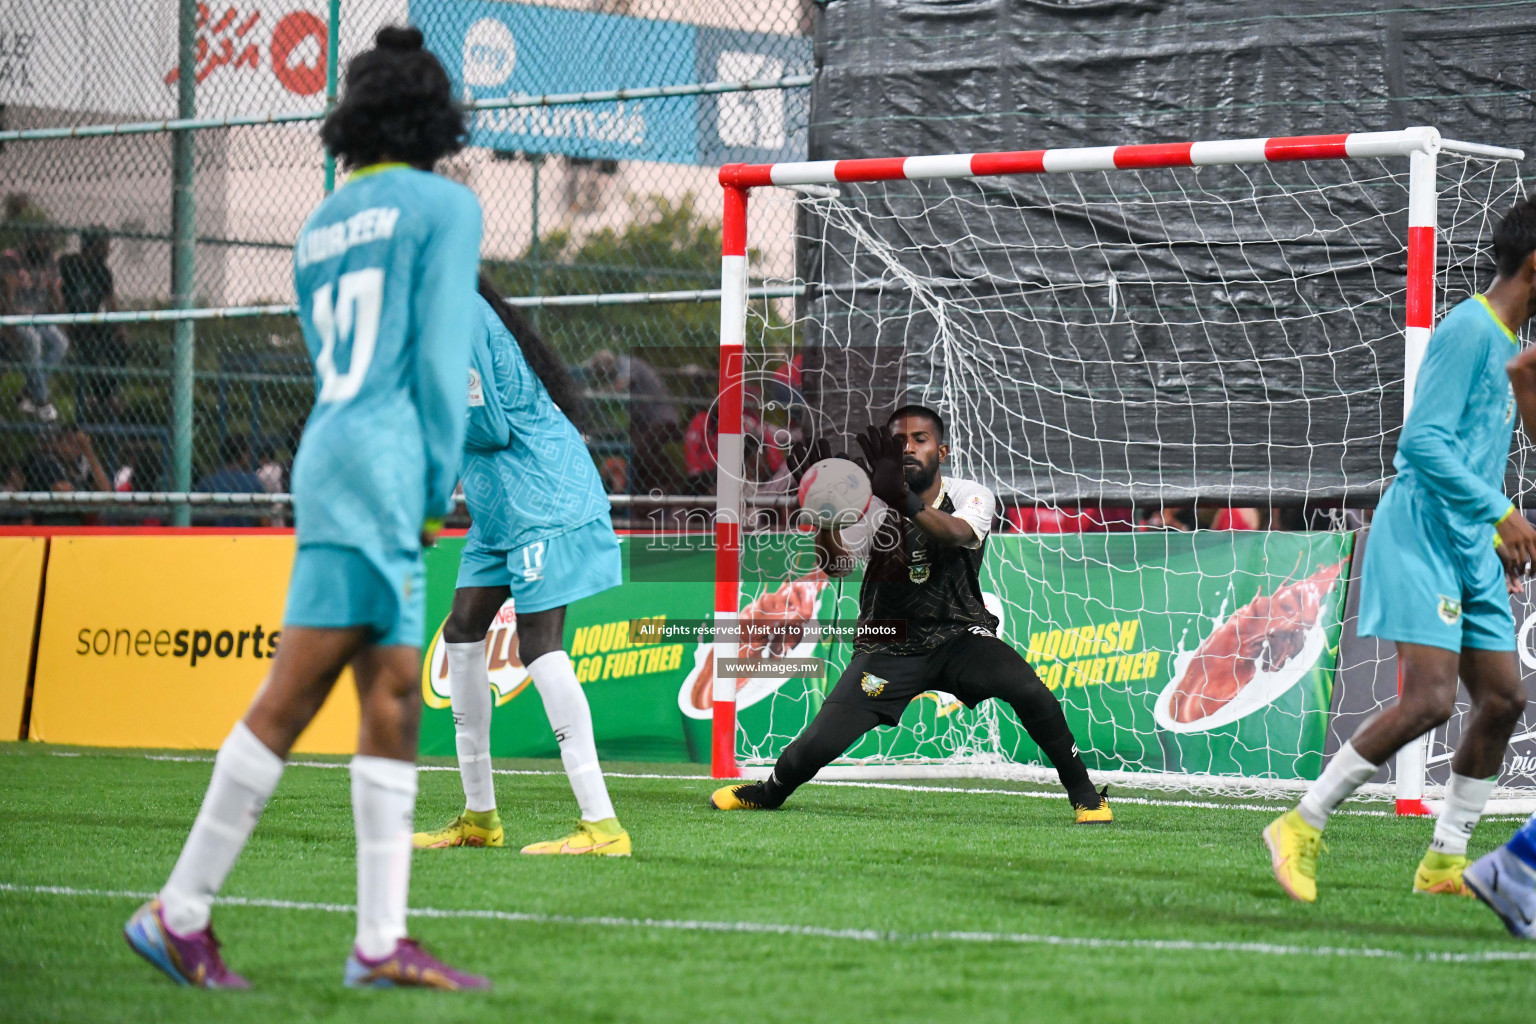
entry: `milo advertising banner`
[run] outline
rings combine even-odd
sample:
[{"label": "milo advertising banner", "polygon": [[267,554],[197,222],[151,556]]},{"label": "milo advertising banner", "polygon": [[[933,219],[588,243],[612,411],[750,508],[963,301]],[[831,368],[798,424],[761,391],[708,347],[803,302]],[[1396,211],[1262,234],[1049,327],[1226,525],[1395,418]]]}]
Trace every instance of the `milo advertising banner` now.
[{"label": "milo advertising banner", "polygon": [[[1351,535],[1327,533],[1202,533],[1008,535],[991,538],[982,584],[987,605],[1000,620],[1000,635],[1023,652],[1061,701],[1091,768],[1311,777],[1320,770],[1340,637]],[[591,702],[600,753],[607,758],[708,761],[715,668],[708,627],[713,595],[713,552],[702,539],[625,537],[625,584],[568,609],[565,642]],[[743,756],[770,761],[808,723],[850,657],[859,579],[830,580],[810,567],[809,538],[779,535],[750,542],[743,565],[743,623],[772,627],[742,643],[741,659],[764,661],[763,673],[736,678]],[[877,729],[860,741],[849,756],[921,759],[999,753],[1024,762],[1041,758],[1010,710],[992,701],[968,710],[951,695],[936,691],[914,700],[898,729]],[[488,662],[496,703],[492,739],[494,756],[558,756],[558,748],[515,646],[515,610],[508,605],[489,634]],[[423,665],[423,754],[454,754],[444,649],[434,634]],[[461,540],[446,540],[428,556],[428,617],[436,635],[450,606]],[[772,671],[772,661],[824,658],[825,674],[788,678]]]},{"label": "milo advertising banner", "polygon": [[[694,666],[697,642],[632,643],[632,619],[700,621],[709,615],[713,599],[713,584],[632,578],[631,538],[625,538],[625,581],[622,586],[571,605],[566,616],[565,645],[589,699],[600,754],[605,758],[664,761],[709,760],[708,735],[696,749],[682,723],[676,696],[684,676]],[[507,602],[487,638],[488,669],[493,690],[492,753],[498,757],[559,757],[558,747],[529,674],[518,657],[515,608]],[[441,641],[441,627],[451,607],[463,538],[447,538],[427,552],[427,619],[431,634],[425,647],[422,675],[423,715],[420,746],[421,754],[451,756],[456,753],[448,687],[446,651]],[[712,573],[712,553],[704,552],[708,567],[683,563],[673,575]]]},{"label": "milo advertising banner", "polygon": [[[1022,651],[1061,700],[1089,767],[1311,779],[1321,768],[1341,630],[1351,539],[1349,534],[1203,531],[1195,533],[1092,534],[1002,539],[988,565],[990,580],[1009,604],[1028,610],[1016,623],[1005,625],[1005,636]],[[1006,751],[1021,760],[1035,753],[1025,738]]]}]

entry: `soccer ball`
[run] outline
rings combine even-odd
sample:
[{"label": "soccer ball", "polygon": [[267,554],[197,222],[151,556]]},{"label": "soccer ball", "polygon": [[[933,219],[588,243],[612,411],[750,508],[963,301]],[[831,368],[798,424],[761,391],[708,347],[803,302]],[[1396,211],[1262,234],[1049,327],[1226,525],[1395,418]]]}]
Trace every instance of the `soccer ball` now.
[{"label": "soccer ball", "polygon": [[798,492],[799,505],[818,527],[835,525],[850,526],[859,520],[867,510],[871,499],[871,489],[868,477],[858,465],[847,459],[829,458],[816,463],[802,476]]}]

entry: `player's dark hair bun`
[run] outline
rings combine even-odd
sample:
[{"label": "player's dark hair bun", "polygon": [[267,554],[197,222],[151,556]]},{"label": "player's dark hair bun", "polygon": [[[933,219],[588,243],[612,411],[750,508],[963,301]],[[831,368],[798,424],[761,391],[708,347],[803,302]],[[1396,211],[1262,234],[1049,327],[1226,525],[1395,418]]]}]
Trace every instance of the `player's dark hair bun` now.
[{"label": "player's dark hair bun", "polygon": [[453,102],[451,82],[437,57],[423,48],[423,33],[413,26],[385,26],[375,34],[375,47],[357,55],[348,65],[340,101],[322,125],[321,137],[327,149],[347,167],[357,168],[387,160],[401,161],[428,169],[441,158],[461,150],[468,136],[464,112]]},{"label": "player's dark hair bun", "polygon": [[375,44],[378,49],[401,51],[410,51],[421,50],[424,45],[424,37],[422,32],[414,26],[391,26],[380,27],[375,37]]}]

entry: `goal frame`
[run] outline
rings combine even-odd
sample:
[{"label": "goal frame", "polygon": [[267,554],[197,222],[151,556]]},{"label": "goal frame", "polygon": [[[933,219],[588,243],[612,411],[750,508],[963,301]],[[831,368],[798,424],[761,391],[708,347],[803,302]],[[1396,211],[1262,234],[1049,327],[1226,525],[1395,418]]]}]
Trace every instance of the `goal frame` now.
[{"label": "goal frame", "polygon": [[[731,634],[739,619],[743,506],[743,404],[748,272],[747,241],[749,197],[753,188],[818,186],[898,180],[919,180],[1398,157],[1409,160],[1403,416],[1409,413],[1418,373],[1434,325],[1438,230],[1437,155],[1442,151],[1500,159],[1524,159],[1524,151],[1442,138],[1435,127],[1419,126],[1400,130],[1202,141],[756,164],[729,164],[718,171],[723,198],[715,558],[714,660],[711,761],[712,776],[723,779],[743,777],[737,757],[736,679],[718,671],[718,666],[739,656],[738,642]],[[1399,815],[1429,815],[1424,792],[1428,735],[1409,744],[1396,756],[1395,808]]]}]

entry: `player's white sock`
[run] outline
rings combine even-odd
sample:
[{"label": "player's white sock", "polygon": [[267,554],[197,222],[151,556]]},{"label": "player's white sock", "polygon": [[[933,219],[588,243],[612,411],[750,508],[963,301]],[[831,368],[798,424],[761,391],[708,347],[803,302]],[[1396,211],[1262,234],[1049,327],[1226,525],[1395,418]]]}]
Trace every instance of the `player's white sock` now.
[{"label": "player's white sock", "polygon": [[615,816],[598,760],[589,705],[567,653],[558,649],[539,657],[528,667],[559,745],[563,764],[578,803],[582,819],[591,823]]},{"label": "player's white sock", "polygon": [[1444,807],[1436,822],[1432,841],[1429,848],[1433,852],[1451,855],[1465,855],[1470,836],[1480,818],[1498,778],[1480,779],[1463,776],[1453,772],[1448,783]]},{"label": "player's white sock", "polygon": [[1374,775],[1378,768],[1360,755],[1350,743],[1346,742],[1335,754],[1319,777],[1308,789],[1297,807],[1300,816],[1315,828],[1322,829],[1334,809]]},{"label": "player's white sock", "polygon": [[210,906],[254,828],[283,771],[285,761],[264,745],[242,721],[237,723],[217,753],[212,777],[199,813],[171,875],[159,895],[166,924],[177,934],[188,935],[208,927]]},{"label": "player's white sock", "polygon": [[417,784],[416,767],[413,762],[357,754],[351,762],[352,799],[357,840],[357,921],[356,948],[365,956],[376,959],[391,954],[399,939],[406,937],[406,915],[412,847],[412,835]]},{"label": "player's white sock", "polygon": [[490,729],[493,709],[485,655],[485,641],[446,644],[449,674],[449,686],[459,766],[468,809],[477,812],[493,811],[496,806],[490,755]]}]

